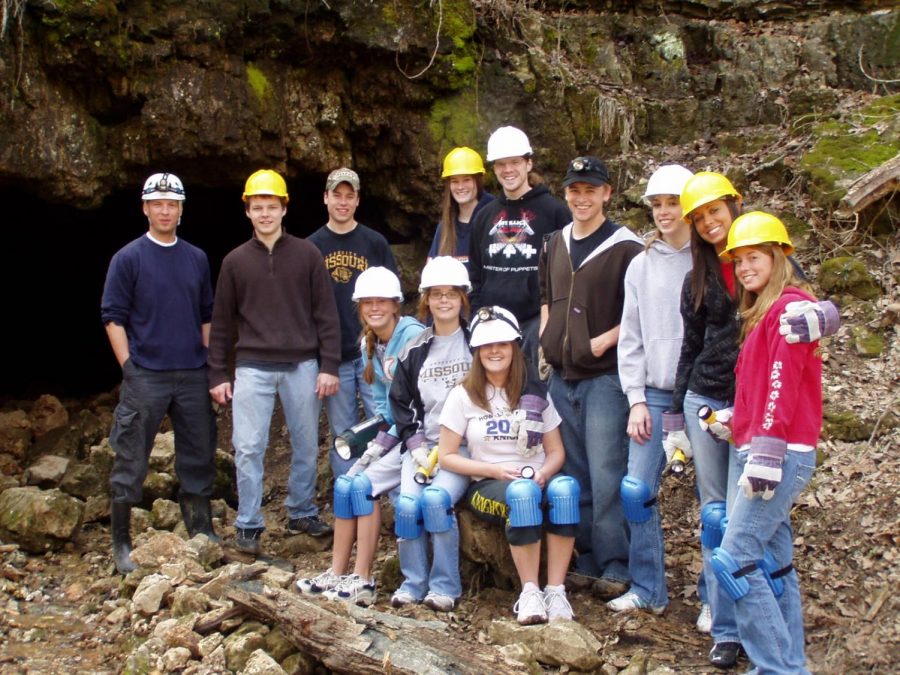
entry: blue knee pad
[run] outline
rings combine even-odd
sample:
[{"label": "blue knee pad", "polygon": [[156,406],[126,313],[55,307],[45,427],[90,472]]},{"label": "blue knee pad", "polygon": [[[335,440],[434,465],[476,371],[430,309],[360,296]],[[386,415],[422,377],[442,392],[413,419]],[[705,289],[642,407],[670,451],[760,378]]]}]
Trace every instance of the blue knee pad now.
[{"label": "blue knee pad", "polygon": [[713,569],[718,580],[730,598],[736,601],[746,596],[750,589],[748,580],[743,577],[756,569],[757,565],[753,564],[740,568],[734,558],[724,548],[716,547],[713,552],[710,560]]},{"label": "blue knee pad", "polygon": [[769,551],[765,550],[763,558],[757,562],[759,568],[763,573],[770,588],[776,598],[780,597],[784,592],[784,583],[781,577],[785,576],[793,570],[792,563],[780,569],[777,562]]},{"label": "blue knee pad", "polygon": [[422,535],[423,528],[421,504],[417,496],[406,494],[401,494],[397,499],[395,505],[395,533],[398,538],[411,540],[416,539]]},{"label": "blue knee pad", "polygon": [[429,486],[424,489],[421,498],[422,512],[425,530],[430,533],[440,533],[450,530],[453,524],[451,498],[447,490],[441,487]]},{"label": "blue knee pad", "polygon": [[620,483],[620,495],[626,519],[633,523],[641,523],[649,521],[653,512],[651,507],[656,503],[656,496],[651,494],[650,485],[641,479],[630,476],[625,476]]},{"label": "blue knee pad", "polygon": [[374,510],[374,499],[372,496],[372,483],[365,473],[359,473],[353,477],[351,484],[350,491],[351,502],[354,516],[364,516],[372,514]]},{"label": "blue knee pad", "polygon": [[541,490],[537,483],[530,479],[518,479],[511,482],[507,487],[505,497],[509,510],[509,523],[511,527],[531,527],[541,525],[543,521],[541,506]]},{"label": "blue knee pad", "polygon": [[351,488],[352,478],[345,475],[340,475],[335,481],[333,493],[333,513],[336,518],[345,519],[353,519],[354,516],[351,501]]},{"label": "blue knee pad", "polygon": [[725,523],[726,503],[722,501],[709,502],[701,508],[701,545],[709,549],[714,549],[720,546],[724,535]]},{"label": "blue knee pad", "polygon": [[577,480],[569,476],[561,475],[551,480],[546,489],[549,505],[549,519],[552,524],[559,525],[573,525],[580,523],[580,513],[579,502],[581,490],[580,485]]}]

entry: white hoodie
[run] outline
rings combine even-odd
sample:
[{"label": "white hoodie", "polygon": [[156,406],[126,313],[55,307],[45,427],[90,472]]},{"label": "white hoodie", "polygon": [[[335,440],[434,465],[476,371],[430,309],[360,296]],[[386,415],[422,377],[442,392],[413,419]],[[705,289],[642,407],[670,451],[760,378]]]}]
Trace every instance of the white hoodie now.
[{"label": "white hoodie", "polygon": [[618,368],[621,384],[630,406],[646,401],[645,386],[670,391],[674,389],[676,371],[681,349],[683,326],[680,310],[680,297],[684,277],[693,265],[689,239],[678,251],[661,239],[655,239],[648,248],[633,259],[627,270],[625,278],[625,298],[618,345]]}]

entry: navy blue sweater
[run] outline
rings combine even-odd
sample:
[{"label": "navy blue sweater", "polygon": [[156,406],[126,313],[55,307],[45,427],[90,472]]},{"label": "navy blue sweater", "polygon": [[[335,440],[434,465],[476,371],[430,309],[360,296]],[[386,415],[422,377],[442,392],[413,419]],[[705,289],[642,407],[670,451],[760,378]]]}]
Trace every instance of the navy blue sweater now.
[{"label": "navy blue sweater", "polygon": [[141,367],[153,370],[191,369],[205,366],[208,352],[202,343],[201,325],[211,321],[213,300],[209,266],[206,254],[200,249],[179,238],[173,246],[162,246],[144,235],[126,245],[115,254],[109,266],[101,302],[101,318],[104,325],[114,323],[125,328],[128,339],[130,359]]}]

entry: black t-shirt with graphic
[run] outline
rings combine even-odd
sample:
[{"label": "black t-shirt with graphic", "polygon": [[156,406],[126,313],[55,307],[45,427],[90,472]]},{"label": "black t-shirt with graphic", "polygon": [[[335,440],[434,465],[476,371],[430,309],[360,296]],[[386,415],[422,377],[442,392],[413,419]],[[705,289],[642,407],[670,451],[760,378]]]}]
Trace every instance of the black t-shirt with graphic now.
[{"label": "black t-shirt with graphic", "polygon": [[360,357],[360,339],[361,327],[352,297],[357,277],[369,267],[382,266],[397,274],[397,267],[393,254],[385,237],[367,226],[358,224],[352,231],[342,234],[334,232],[325,225],[307,238],[322,252],[326,267],[331,277],[341,325],[341,361],[346,362]]}]

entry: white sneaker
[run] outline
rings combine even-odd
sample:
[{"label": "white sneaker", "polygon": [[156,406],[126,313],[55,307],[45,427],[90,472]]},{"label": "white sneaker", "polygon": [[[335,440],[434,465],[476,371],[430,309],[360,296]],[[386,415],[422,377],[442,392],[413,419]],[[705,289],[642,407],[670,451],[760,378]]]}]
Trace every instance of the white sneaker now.
[{"label": "white sneaker", "polygon": [[418,604],[418,600],[410,593],[399,588],[393,595],[391,599],[391,603],[392,607],[399,608],[410,605]]},{"label": "white sneaker", "polygon": [[320,596],[335,588],[340,581],[344,578],[335,574],[330,567],[328,570],[312,578],[302,578],[297,580],[296,585],[297,589],[304,595],[316,596]]},{"label": "white sneaker", "polygon": [[573,620],[573,610],[566,596],[565,585],[554,586],[548,585],[544,587],[543,596],[543,600],[546,610],[548,621],[552,621],[556,619]]},{"label": "white sneaker", "polygon": [[665,606],[652,606],[648,603],[635,592],[630,591],[606,603],[607,608],[615,612],[619,612],[635,610],[648,610],[657,615],[661,615],[665,610]]},{"label": "white sneaker", "polygon": [[517,613],[517,621],[522,625],[529,625],[547,622],[548,618],[547,612],[544,603],[544,595],[536,585],[531,582],[525,584],[518,599],[512,610]]},{"label": "white sneaker", "polygon": [[711,606],[707,603],[702,603],[701,610],[696,622],[696,627],[699,632],[705,634],[710,634],[712,625]]},{"label": "white sneaker", "polygon": [[444,612],[450,612],[455,608],[456,602],[454,598],[444,595],[429,591],[423,600],[423,604],[435,611]]},{"label": "white sneaker", "polygon": [[334,588],[323,594],[331,600],[336,600],[346,602],[351,602],[357,605],[368,606],[374,603],[377,597],[376,586],[374,579],[365,579],[357,574],[351,574],[341,579]]}]

